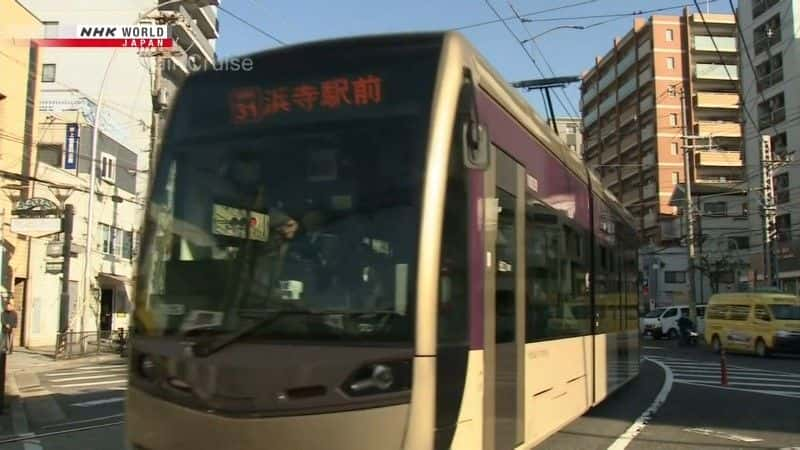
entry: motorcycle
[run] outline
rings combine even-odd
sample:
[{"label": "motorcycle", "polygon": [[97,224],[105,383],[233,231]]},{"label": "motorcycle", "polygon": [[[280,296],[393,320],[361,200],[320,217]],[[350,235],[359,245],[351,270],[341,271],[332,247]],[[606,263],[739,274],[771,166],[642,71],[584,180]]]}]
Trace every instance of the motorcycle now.
[{"label": "motorcycle", "polygon": [[697,346],[698,341],[699,339],[699,335],[695,328],[690,328],[685,330],[684,330],[681,336],[681,345],[693,347]]}]

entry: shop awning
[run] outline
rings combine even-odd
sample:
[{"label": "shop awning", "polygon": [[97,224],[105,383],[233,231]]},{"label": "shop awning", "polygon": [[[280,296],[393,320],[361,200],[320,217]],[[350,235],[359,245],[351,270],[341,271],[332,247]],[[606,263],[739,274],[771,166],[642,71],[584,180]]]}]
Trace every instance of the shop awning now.
[{"label": "shop awning", "polygon": [[99,273],[97,277],[99,281],[107,281],[111,283],[118,284],[132,284],[133,280],[128,277],[120,275],[107,273]]}]

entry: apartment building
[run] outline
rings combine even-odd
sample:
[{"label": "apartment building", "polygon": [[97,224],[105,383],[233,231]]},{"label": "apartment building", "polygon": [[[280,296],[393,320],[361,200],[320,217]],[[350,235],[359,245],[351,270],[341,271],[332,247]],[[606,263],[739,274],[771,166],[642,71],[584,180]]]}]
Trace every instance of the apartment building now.
[{"label": "apartment building", "polygon": [[[18,0],[42,20],[44,37],[68,36],[77,24],[132,24],[138,21],[168,22],[177,47],[157,58],[154,53],[140,49],[46,48],[38,64],[41,71],[39,107],[41,118],[35,130],[37,151],[31,173],[39,180],[28,190],[28,195],[74,206],[73,251],[69,276],[69,330],[79,332],[110,331],[128,325],[136,257],[136,244],[143,215],[154,127],[158,128],[176,90],[190,72],[216,64],[215,40],[219,34],[215,7],[196,1],[133,0],[97,4],[88,9],[83,1]],[[62,284],[60,272],[51,269],[59,258],[58,247],[64,235],[51,235],[30,241],[31,265],[29,269],[30,286],[28,300],[26,344],[31,347],[52,347],[56,342],[59,320],[59,295]],[[92,169],[92,144],[95,120],[98,116],[96,168]],[[95,175],[96,195],[90,207],[89,190],[92,171]],[[103,104],[97,105],[102,88]],[[150,89],[157,82],[157,91]]]},{"label": "apartment building", "polygon": [[555,120],[557,130],[559,135],[571,151],[575,152],[578,156],[582,156],[582,143],[581,120],[577,118],[565,117],[557,117]]},{"label": "apartment building", "polygon": [[800,2],[796,0],[755,0],[748,2],[739,2],[737,16],[741,28],[740,47],[749,52],[752,63],[743,56],[741,64],[743,105],[753,118],[744,121],[744,149],[747,163],[746,170],[750,183],[750,227],[753,231],[752,276],[759,284],[763,283],[765,267],[764,260],[762,205],[762,138],[770,143],[773,162],[773,191],[776,210],[774,261],[781,287],[789,292],[800,293],[800,235],[797,225],[800,221],[797,205],[800,201],[800,167],[796,162],[800,156],[797,152],[800,136],[800,54],[797,46],[800,35],[797,20],[800,9]]},{"label": "apartment building", "polygon": [[[35,154],[36,128],[39,115],[37,104],[39,87],[41,50],[29,42],[14,40],[14,29],[41,30],[42,24],[34,14],[14,0],[0,0],[0,80],[0,169],[3,173],[0,177],[0,297],[3,301],[11,299],[22,319],[19,324],[22,331],[27,330],[28,322],[24,320],[28,304],[26,300],[30,285],[28,277],[28,260],[29,236],[11,232],[10,222],[15,203],[22,199],[26,183],[21,180],[32,174]],[[15,336],[18,340],[24,334],[18,331]]]},{"label": "apartment building", "polygon": [[669,222],[679,211],[669,202],[676,185],[685,182],[684,155],[684,127],[691,147],[690,171],[693,182],[712,183],[740,182],[744,180],[740,140],[738,55],[734,15],[691,13],[687,7],[681,16],[653,16],[648,20],[636,19],[632,31],[614,40],[612,49],[605,56],[596,58],[595,63],[582,77],[583,154],[587,164],[597,172],[603,182],[639,220],[639,229],[643,237],[656,245],[663,240],[662,222]]}]

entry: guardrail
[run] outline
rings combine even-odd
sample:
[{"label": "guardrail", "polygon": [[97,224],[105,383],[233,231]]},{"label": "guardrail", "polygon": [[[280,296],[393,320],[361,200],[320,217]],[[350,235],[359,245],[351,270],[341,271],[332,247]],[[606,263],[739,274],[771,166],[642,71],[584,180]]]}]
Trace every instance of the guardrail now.
[{"label": "guardrail", "polygon": [[125,329],[121,328],[114,331],[105,330],[101,331],[83,332],[71,332],[61,333],[57,335],[57,340],[55,354],[55,359],[68,359],[77,358],[104,353],[118,353],[124,356],[127,345],[128,334]]}]

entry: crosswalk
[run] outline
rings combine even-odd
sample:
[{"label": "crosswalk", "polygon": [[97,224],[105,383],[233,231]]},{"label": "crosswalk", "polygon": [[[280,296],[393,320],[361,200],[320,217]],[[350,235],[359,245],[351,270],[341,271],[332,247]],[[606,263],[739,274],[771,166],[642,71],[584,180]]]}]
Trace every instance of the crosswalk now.
[{"label": "crosswalk", "polygon": [[720,362],[703,362],[687,359],[666,357],[648,356],[648,358],[659,362],[669,367],[673,374],[673,383],[743,391],[783,397],[800,398],[800,374],[738,366],[727,366],[727,373],[728,381],[726,385],[721,385],[721,373]]},{"label": "crosswalk", "polygon": [[103,364],[77,367],[46,373],[41,377],[51,390],[79,390],[83,391],[96,390],[123,390],[127,389],[127,364]]}]

